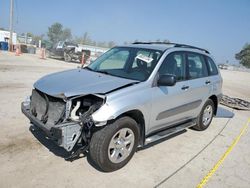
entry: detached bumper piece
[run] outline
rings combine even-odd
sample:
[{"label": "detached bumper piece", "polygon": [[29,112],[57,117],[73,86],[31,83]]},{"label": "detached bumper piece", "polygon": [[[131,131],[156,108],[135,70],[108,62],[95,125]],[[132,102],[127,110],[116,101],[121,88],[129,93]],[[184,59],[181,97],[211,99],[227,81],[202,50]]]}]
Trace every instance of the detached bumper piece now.
[{"label": "detached bumper piece", "polygon": [[250,102],[237,98],[232,98],[228,96],[224,95],[223,94],[221,101],[220,99],[220,104],[221,104],[228,107],[239,110],[248,110],[249,112],[250,108]]},{"label": "detached bumper piece", "polygon": [[38,127],[40,129],[52,140],[59,146],[64,148],[67,151],[71,151],[78,140],[81,134],[82,127],[79,124],[75,122],[71,122],[59,123],[52,126],[45,123],[44,124],[43,118],[39,119],[33,115],[31,108],[30,109],[31,105],[30,102],[23,102],[21,105],[21,109],[23,113],[27,116],[34,126]]}]

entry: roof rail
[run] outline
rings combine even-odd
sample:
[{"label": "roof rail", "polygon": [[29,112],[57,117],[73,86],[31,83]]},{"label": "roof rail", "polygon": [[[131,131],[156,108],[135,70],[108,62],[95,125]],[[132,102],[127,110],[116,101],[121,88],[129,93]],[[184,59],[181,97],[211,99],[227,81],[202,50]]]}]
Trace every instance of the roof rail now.
[{"label": "roof rail", "polygon": [[177,47],[188,48],[197,49],[205,52],[206,53],[210,54],[208,50],[201,48],[189,45],[183,44],[174,43],[168,42],[135,42],[131,44],[160,44],[175,45],[172,47]]}]

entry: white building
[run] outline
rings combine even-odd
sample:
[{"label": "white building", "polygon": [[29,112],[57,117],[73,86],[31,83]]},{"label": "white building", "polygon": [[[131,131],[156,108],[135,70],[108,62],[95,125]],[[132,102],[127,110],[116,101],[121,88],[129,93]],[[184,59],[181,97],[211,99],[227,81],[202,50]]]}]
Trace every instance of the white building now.
[{"label": "white building", "polygon": [[[9,42],[10,34],[10,32],[8,31],[0,30],[0,42],[5,41],[5,42]],[[17,42],[17,34],[13,32],[12,37],[12,42],[15,46]]]}]

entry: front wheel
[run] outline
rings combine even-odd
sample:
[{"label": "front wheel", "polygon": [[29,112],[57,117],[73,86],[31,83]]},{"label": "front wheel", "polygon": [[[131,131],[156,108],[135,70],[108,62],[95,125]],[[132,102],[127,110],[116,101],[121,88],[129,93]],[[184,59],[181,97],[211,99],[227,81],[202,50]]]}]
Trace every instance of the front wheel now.
[{"label": "front wheel", "polygon": [[215,107],[214,106],[214,102],[210,99],[208,99],[204,105],[197,119],[197,123],[193,128],[197,130],[202,131],[208,128],[208,127],[211,123],[214,115],[214,111]]},{"label": "front wheel", "polygon": [[68,53],[64,52],[64,60],[67,62],[71,62],[72,58],[71,57]]},{"label": "front wheel", "polygon": [[117,170],[121,168],[127,164],[134,154],[138,145],[139,135],[139,128],[135,120],[129,117],[123,117],[118,119],[113,123],[108,125],[102,129],[94,133],[91,139],[90,148],[90,156],[93,161],[100,169],[104,171],[109,172]]}]

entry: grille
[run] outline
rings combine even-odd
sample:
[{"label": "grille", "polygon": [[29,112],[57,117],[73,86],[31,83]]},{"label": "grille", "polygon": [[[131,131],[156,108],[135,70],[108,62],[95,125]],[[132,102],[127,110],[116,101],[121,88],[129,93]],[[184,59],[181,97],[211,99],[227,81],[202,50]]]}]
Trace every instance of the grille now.
[{"label": "grille", "polygon": [[50,129],[52,127],[56,124],[60,122],[60,120],[62,120],[64,116],[66,103],[61,99],[50,96],[35,89],[32,92],[31,100],[31,104],[30,109],[32,114],[39,120],[43,122],[46,127]]}]

